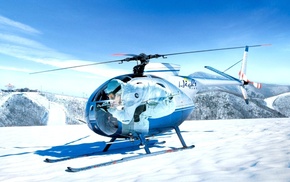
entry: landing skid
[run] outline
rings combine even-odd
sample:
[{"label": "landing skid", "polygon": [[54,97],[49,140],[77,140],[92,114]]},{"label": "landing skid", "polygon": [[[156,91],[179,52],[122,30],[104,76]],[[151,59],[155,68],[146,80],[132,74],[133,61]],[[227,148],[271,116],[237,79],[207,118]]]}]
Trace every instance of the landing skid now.
[{"label": "landing skid", "polygon": [[[178,126],[177,126],[174,128],[179,139],[182,145],[182,147],[180,148],[174,148],[166,150],[163,150],[155,152],[151,152],[149,149],[149,140],[146,140],[143,134],[138,134],[138,137],[140,141],[140,146],[144,146],[144,151],[145,149],[146,154],[142,154],[135,156],[125,157],[120,159],[102,163],[99,163],[83,167],[76,167],[78,168],[71,167],[67,167],[66,171],[69,172],[78,172],[95,168],[107,166],[115,164],[122,163],[138,159],[147,157],[159,155],[169,153],[176,152],[184,150],[191,149],[195,147],[194,145],[188,146],[186,144],[181,134],[180,130]],[[111,140],[106,146],[103,151],[107,151],[116,139],[117,138],[112,138]]]},{"label": "landing skid", "polygon": [[195,147],[193,144],[192,146],[191,146],[184,148],[176,148],[165,150],[154,152],[153,152],[149,154],[142,154],[135,156],[125,157],[117,160],[101,163],[96,164],[83,167],[76,168],[72,167],[67,167],[66,171],[69,172],[80,172],[86,170],[92,169],[100,167],[108,166],[110,165],[122,163],[138,159],[148,157],[155,156],[163,154],[176,152],[184,150],[191,149]]}]

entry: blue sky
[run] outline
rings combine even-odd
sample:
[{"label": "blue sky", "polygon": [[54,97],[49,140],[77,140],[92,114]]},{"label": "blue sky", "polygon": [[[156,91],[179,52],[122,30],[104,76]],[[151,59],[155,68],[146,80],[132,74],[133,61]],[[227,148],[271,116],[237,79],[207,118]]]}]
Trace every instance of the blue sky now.
[{"label": "blue sky", "polygon": [[[249,49],[249,54],[247,75],[249,79],[262,82],[281,84],[290,84],[290,4],[286,1],[269,1],[263,0],[247,1],[213,1],[205,0],[195,1],[151,0],[113,0],[109,1],[93,0],[28,0],[24,1],[16,0],[0,0],[0,88],[4,89],[9,82],[19,88],[27,87],[47,91],[83,96],[88,96],[103,82],[113,76],[130,73],[135,63],[127,63],[120,65],[116,63],[80,68],[76,70],[68,70],[32,75],[28,74],[31,72],[89,63],[116,60],[121,58],[112,56],[115,53],[126,53],[137,54],[142,53],[153,54],[157,53],[162,54],[204,49],[270,43],[272,46]],[[240,60],[243,55],[243,49],[224,51],[172,56],[164,60],[160,58],[152,61],[176,63],[181,65],[181,75],[186,75],[198,71],[206,71],[203,67],[207,65],[223,70]],[[228,73],[236,77],[240,67],[231,69]]]}]

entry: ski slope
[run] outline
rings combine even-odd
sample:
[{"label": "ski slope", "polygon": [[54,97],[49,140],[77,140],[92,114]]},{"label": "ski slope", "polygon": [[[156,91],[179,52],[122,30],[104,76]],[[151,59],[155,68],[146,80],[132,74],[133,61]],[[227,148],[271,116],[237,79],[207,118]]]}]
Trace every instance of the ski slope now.
[{"label": "ski slope", "polygon": [[[136,149],[129,144],[121,143],[114,146],[115,150],[99,155],[64,161],[57,163],[46,163],[42,161],[47,157],[54,158],[69,157],[101,149],[109,139],[95,134],[85,125],[44,126],[24,127],[0,127],[0,181],[11,181],[15,182],[32,181],[153,181],[276,181],[290,181],[290,118],[276,119],[221,120],[193,121],[185,121],[180,127],[187,145],[195,144],[196,148],[180,152],[161,155],[89,170],[77,173],[69,173],[65,171],[66,167],[80,167],[121,158],[127,156],[137,155],[144,153],[144,149]],[[174,132],[169,132],[154,138],[167,143],[151,148],[151,151],[165,150],[171,147],[181,147],[178,138]],[[125,145],[130,148],[124,149]]]},{"label": "ski slope", "polygon": [[290,95],[290,93],[288,92],[286,93],[285,93],[278,95],[270,97],[265,99],[265,101],[267,105],[267,107],[272,108],[270,109],[274,109],[273,104],[275,100],[279,97],[287,96]]},{"label": "ski slope", "polygon": [[49,109],[49,114],[48,118],[47,125],[65,125],[66,120],[66,116],[63,106],[60,105],[56,103],[52,102],[50,102]]}]

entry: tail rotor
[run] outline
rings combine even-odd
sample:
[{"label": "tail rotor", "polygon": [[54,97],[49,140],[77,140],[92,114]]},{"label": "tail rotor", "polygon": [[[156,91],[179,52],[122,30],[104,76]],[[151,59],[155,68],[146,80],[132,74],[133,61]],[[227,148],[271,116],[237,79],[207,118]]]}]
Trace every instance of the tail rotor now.
[{"label": "tail rotor", "polygon": [[247,63],[248,53],[249,47],[247,46],[246,45],[243,57],[241,69],[239,73],[239,78],[243,84],[240,87],[241,91],[245,101],[248,105],[249,102],[248,97],[246,90],[244,86],[250,84],[251,84],[256,88],[260,89],[262,87],[261,83],[253,82],[248,79],[246,75]]}]

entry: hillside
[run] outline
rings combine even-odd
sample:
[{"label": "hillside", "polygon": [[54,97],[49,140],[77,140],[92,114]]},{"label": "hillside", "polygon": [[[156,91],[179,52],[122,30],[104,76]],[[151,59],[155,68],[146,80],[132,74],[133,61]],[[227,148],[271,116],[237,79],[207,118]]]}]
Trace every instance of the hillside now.
[{"label": "hillside", "polygon": [[276,110],[288,117],[290,117],[290,92],[282,94],[276,96],[270,97],[266,99],[265,100],[267,104],[267,106]]},{"label": "hillside", "polygon": [[69,124],[80,124],[79,120],[85,121],[84,116],[85,108],[87,100],[88,99],[84,98],[69,96],[60,95],[49,93],[44,93],[43,96],[46,97],[49,101],[57,104],[62,106],[66,115],[66,123]]},{"label": "hillside", "polygon": [[38,94],[32,93],[12,93],[10,94],[1,94],[0,107],[0,126],[23,126],[42,125],[46,125],[48,120],[49,106],[49,101],[44,97]]},{"label": "hillside", "polygon": [[12,93],[1,93],[0,100],[0,126],[32,126],[47,125],[49,121],[55,122],[53,118],[59,119],[62,114],[64,118],[62,122],[66,124],[81,124],[77,119],[84,120],[84,112],[86,101],[86,99],[67,96],[64,96],[47,93],[43,94],[36,92],[14,92]]},{"label": "hillside", "polygon": [[188,119],[196,120],[221,119],[237,119],[260,118],[269,118],[284,117],[286,116],[274,110],[267,107],[262,99],[250,99],[249,104],[246,104],[243,98],[236,95],[225,92],[217,91],[210,91],[208,92],[199,94],[198,93],[194,99],[195,105],[195,109],[192,113]]}]

